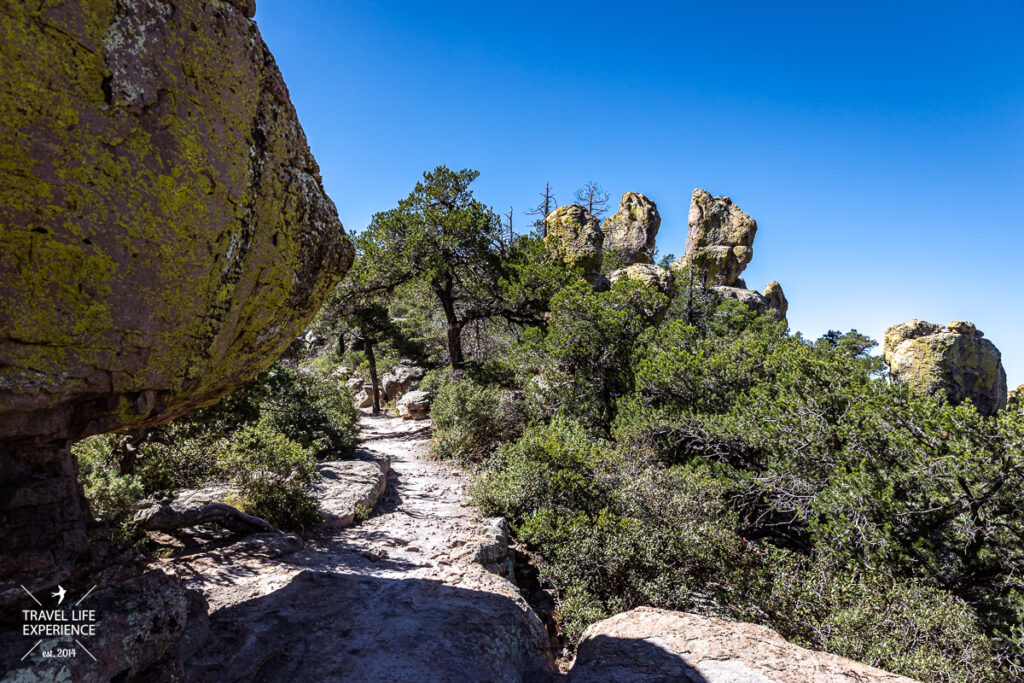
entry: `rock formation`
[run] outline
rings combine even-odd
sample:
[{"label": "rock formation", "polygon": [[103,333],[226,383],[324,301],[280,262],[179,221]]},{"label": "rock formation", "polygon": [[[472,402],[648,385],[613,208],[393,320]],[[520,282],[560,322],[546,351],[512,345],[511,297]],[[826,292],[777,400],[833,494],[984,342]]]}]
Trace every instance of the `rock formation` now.
[{"label": "rock formation", "polygon": [[809,650],[790,643],[768,627],[646,607],[641,607],[593,624],[583,634],[575,662],[567,679],[573,683],[644,681],[700,681],[706,683],[737,683],[741,681],[771,683],[913,683],[912,679],[890,673],[838,656]]},{"label": "rock formation", "polygon": [[402,363],[385,373],[381,379],[381,391],[383,399],[389,401],[397,399],[411,389],[425,374],[425,370],[419,367]]},{"label": "rock formation", "polygon": [[942,396],[955,405],[969,398],[980,414],[993,415],[1007,405],[1007,382],[999,351],[971,322],[953,321],[947,327],[920,320],[912,320],[889,327],[885,334],[883,354],[894,381],[905,383],[923,393]]},{"label": "rock formation", "polygon": [[398,415],[405,419],[411,419],[416,420],[425,419],[428,415],[432,397],[430,393],[425,391],[412,391],[407,393],[398,400],[397,407]]},{"label": "rock formation", "polygon": [[1024,410],[1024,383],[1016,388],[1008,391],[1006,405],[1006,410]]},{"label": "rock formation", "polygon": [[766,286],[763,295],[769,308],[776,310],[780,320],[785,319],[788,311],[788,301],[779,282],[773,281]]},{"label": "rock formation", "polygon": [[754,255],[752,247],[757,228],[756,221],[737,207],[729,197],[713,197],[704,189],[695,189],[692,194],[689,221],[690,228],[685,255],[670,265],[679,283],[687,283],[692,278],[695,285],[708,286],[724,298],[734,299],[760,312],[773,309],[778,320],[785,320],[788,309],[788,302],[779,283],[775,281],[768,284],[763,293],[748,289],[745,282],[740,276]]},{"label": "rock formation", "polygon": [[76,478],[68,443],[93,433],[155,424],[212,402],[264,369],[299,333],[352,261],[352,251],[319,175],[280,74],[251,17],[253,1],[161,1],[67,0],[39,6],[16,2],[0,7],[2,71],[0,80],[0,374],[0,608],[12,608],[26,598],[18,584],[43,592],[59,583],[75,587],[80,576],[108,563],[107,532],[94,524]]},{"label": "rock formation", "polygon": [[788,309],[788,302],[778,282],[773,281],[766,288],[763,294],[753,290],[737,287],[716,286],[711,288],[724,298],[733,299],[738,301],[759,312],[772,310],[778,320],[784,320]]},{"label": "rock formation", "polygon": [[574,267],[580,267],[589,275],[597,274],[601,269],[604,235],[597,219],[580,205],[573,204],[556,208],[547,215],[545,219],[547,242],[556,244],[559,253],[566,263]]},{"label": "rock formation", "polygon": [[619,211],[604,221],[600,227],[604,237],[604,250],[616,252],[623,261],[630,264],[654,264],[655,240],[662,221],[655,203],[642,194],[628,191],[621,198]]},{"label": "rock formation", "polygon": [[620,269],[614,270],[608,274],[608,280],[612,283],[624,278],[638,280],[654,287],[667,296],[668,300],[662,309],[649,312],[659,323],[663,318],[676,293],[674,275],[670,270],[655,265],[638,263]]},{"label": "rock formation", "polygon": [[695,189],[692,194],[691,205],[688,219],[690,228],[683,262],[692,266],[698,281],[709,286],[743,287],[737,281],[753,255],[752,245],[757,231],[757,223],[732,202],[729,197],[714,197],[704,189]]}]

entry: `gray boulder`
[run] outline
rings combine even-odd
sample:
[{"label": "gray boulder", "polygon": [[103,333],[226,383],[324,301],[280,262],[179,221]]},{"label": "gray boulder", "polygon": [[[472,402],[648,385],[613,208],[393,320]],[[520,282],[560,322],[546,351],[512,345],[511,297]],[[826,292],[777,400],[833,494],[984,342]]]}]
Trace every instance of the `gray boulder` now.
[{"label": "gray boulder", "polygon": [[413,391],[407,393],[398,401],[397,406],[399,416],[405,419],[409,419],[418,420],[427,418],[432,398],[431,393],[424,391]]},{"label": "gray boulder", "polygon": [[413,385],[425,375],[425,369],[416,366],[400,364],[383,375],[381,379],[381,388],[384,399],[389,401],[397,398],[411,389]]},{"label": "gray boulder", "polygon": [[724,298],[736,300],[759,312],[773,310],[777,320],[785,320],[788,307],[788,302],[778,282],[771,282],[763,294],[753,290],[737,287],[716,286],[711,288]]}]

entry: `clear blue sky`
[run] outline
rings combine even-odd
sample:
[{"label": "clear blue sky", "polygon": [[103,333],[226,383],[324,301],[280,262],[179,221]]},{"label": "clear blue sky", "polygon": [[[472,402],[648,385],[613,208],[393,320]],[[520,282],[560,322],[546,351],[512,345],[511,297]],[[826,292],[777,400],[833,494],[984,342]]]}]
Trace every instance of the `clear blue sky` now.
[{"label": "clear blue sky", "polygon": [[754,259],[743,277],[754,288],[779,279],[790,301],[790,326],[814,338],[827,330],[855,328],[879,340],[887,325],[915,317],[942,323],[957,319],[974,321],[1002,351],[1011,387],[1024,382],[1024,267],[1024,1],[960,2],[668,3],[392,2],[259,0],[256,20],[278,61],[330,193],[348,230],[361,230],[372,216],[407,194],[423,171],[439,164],[479,169],[476,195],[502,212],[514,206],[518,228],[547,180],[562,204],[588,179],[600,183],[616,198],[627,190],[643,192],[657,203],[664,221],[657,242],[661,253],[684,252],[690,192],[697,186],[731,198],[759,222]]}]

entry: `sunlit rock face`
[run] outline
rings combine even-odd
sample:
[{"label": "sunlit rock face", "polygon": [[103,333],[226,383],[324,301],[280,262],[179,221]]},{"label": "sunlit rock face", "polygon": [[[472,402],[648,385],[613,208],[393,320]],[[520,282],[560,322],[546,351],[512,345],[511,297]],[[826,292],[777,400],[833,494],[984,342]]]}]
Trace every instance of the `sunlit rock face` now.
[{"label": "sunlit rock face", "polygon": [[757,230],[757,222],[736,206],[729,197],[714,197],[704,189],[693,189],[688,219],[689,229],[685,255],[670,265],[678,282],[710,287],[724,299],[733,299],[758,312],[770,312],[776,320],[785,321],[788,310],[788,301],[779,282],[770,282],[762,293],[748,288],[741,275],[753,257],[753,244]]},{"label": "sunlit rock face", "polygon": [[661,218],[655,203],[640,193],[628,192],[622,195],[618,212],[606,219],[601,225],[601,229],[604,234],[604,251],[615,252],[626,264],[653,264],[656,238],[661,224]]},{"label": "sunlit rock face", "polygon": [[738,279],[753,256],[753,243],[757,230],[757,222],[736,206],[729,197],[714,197],[704,189],[695,189],[692,194],[688,220],[689,230],[685,257],[680,260],[692,266],[698,278],[708,286],[745,287]]},{"label": "sunlit rock face", "polygon": [[912,320],[889,327],[885,334],[883,354],[894,380],[908,385],[923,393],[941,396],[955,405],[969,399],[982,415],[993,415],[1007,405],[1007,381],[999,350],[971,322],[955,321],[944,327],[940,325],[920,320]]},{"label": "sunlit rock face", "polygon": [[545,217],[546,240],[557,248],[559,254],[568,265],[582,268],[589,276],[598,273],[602,263],[602,252],[604,240],[604,234],[601,230],[599,221],[583,207],[575,204],[556,208]]},{"label": "sunlit rock face", "polygon": [[92,433],[154,424],[209,403],[264,369],[298,334],[352,261],[352,250],[321,180],[280,73],[251,18],[252,1],[73,0],[35,4],[15,0],[0,7],[0,318],[0,607],[7,605],[19,583],[46,588],[103,557],[103,532],[92,528],[67,444]]}]

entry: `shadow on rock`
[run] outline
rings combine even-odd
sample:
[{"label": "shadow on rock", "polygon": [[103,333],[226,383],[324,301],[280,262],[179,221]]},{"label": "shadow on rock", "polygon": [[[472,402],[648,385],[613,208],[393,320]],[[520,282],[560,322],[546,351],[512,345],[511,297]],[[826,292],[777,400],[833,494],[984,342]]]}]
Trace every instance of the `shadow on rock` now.
[{"label": "shadow on rock", "polygon": [[417,579],[397,580],[303,570],[285,586],[269,594],[218,611],[210,617],[209,640],[186,664],[185,678],[191,681],[236,681],[345,680],[362,681],[542,681],[551,679],[553,667],[544,629],[521,600],[495,593],[456,587],[436,581]]}]

